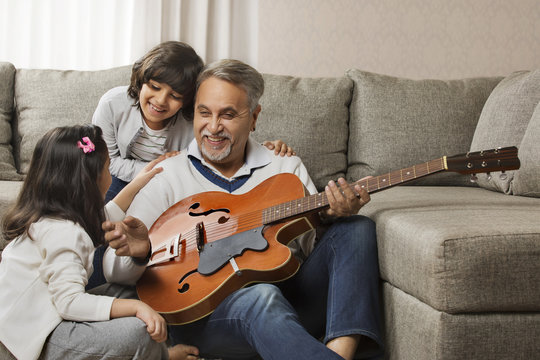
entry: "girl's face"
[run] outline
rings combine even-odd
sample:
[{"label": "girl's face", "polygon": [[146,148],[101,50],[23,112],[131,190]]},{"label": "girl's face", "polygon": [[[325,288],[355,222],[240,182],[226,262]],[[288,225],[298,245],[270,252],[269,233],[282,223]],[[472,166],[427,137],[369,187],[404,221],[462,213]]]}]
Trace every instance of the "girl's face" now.
[{"label": "girl's face", "polygon": [[153,130],[159,130],[164,128],[168,124],[168,120],[178,112],[183,107],[183,99],[181,95],[173,90],[170,86],[165,83],[158,82],[151,79],[142,86],[139,96],[139,101],[145,123]]},{"label": "girl's face", "polygon": [[109,170],[110,160],[108,153],[107,155],[107,159],[103,167],[99,176],[98,177],[98,186],[101,192],[103,200],[104,199],[105,199],[106,194],[112,182],[112,178]]}]

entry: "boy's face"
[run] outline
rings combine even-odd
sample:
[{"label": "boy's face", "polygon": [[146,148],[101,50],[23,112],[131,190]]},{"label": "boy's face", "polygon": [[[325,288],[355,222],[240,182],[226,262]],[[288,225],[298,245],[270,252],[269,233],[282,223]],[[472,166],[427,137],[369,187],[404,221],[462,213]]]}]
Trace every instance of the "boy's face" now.
[{"label": "boy's face", "polygon": [[162,129],[168,124],[168,120],[178,112],[183,107],[183,99],[181,95],[173,90],[169,85],[152,80],[152,79],[142,86],[139,96],[140,107],[142,111],[145,123],[153,130],[158,130]]}]

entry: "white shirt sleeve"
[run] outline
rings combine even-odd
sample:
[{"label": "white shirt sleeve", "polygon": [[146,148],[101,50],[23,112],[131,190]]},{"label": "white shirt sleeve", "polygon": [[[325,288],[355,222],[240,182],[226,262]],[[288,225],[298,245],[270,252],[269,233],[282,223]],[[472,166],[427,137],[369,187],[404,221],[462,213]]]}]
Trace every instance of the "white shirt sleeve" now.
[{"label": "white shirt sleeve", "polygon": [[53,303],[61,317],[67,320],[80,321],[99,321],[108,320],[110,316],[110,311],[114,298],[106,296],[99,296],[86,293],[85,288],[92,266],[94,246],[89,236],[80,226],[68,221],[53,221],[52,225],[43,230],[35,237],[44,260],[39,268],[40,278],[47,284]]},{"label": "white shirt sleeve", "polygon": [[[107,282],[129,285],[134,285],[146,268],[146,264],[138,262],[129,256],[117,256],[115,253],[115,249],[108,247],[105,252],[102,263],[104,276]],[[122,221],[126,215],[114,201],[111,201],[106,204],[105,210],[107,217],[110,221]]]}]

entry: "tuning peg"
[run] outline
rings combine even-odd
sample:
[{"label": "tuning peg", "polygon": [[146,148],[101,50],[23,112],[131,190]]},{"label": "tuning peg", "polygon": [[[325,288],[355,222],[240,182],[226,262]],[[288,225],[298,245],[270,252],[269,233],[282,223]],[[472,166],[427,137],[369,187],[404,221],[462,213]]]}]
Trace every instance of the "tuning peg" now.
[{"label": "tuning peg", "polygon": [[507,173],[506,175],[505,171],[502,171],[500,175],[499,176],[500,180],[504,180],[503,181],[507,179]]},{"label": "tuning peg", "polygon": [[475,183],[476,183],[478,179],[476,175],[477,174],[472,174],[470,180],[470,182]]},{"label": "tuning peg", "polygon": [[485,175],[487,176],[487,180],[490,181],[492,178],[491,174],[489,172]]}]

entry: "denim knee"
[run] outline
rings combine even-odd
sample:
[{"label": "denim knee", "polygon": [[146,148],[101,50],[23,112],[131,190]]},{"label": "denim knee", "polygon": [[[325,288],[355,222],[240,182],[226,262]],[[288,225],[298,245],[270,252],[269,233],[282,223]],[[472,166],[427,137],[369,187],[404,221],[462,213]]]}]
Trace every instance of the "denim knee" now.
[{"label": "denim knee", "polygon": [[359,246],[365,249],[376,249],[376,230],[375,223],[370,219],[364,216],[356,215],[336,220],[322,238],[330,238],[331,241],[336,243],[340,246]]},{"label": "denim knee", "polygon": [[230,305],[232,312],[237,314],[237,318],[240,318],[249,322],[258,321],[265,317],[273,318],[294,311],[277,286],[272,284],[260,283],[240,290],[236,292],[231,300],[233,300]]}]

